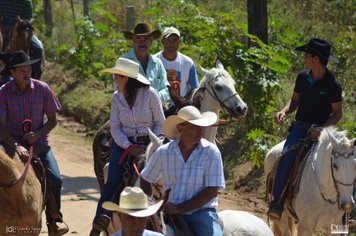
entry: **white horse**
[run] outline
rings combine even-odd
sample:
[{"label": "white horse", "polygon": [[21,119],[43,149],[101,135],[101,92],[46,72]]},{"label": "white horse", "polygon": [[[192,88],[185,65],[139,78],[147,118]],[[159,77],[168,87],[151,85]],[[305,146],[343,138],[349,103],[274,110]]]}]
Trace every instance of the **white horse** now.
[{"label": "white horse", "polygon": [[[356,175],[356,138],[350,141],[346,136],[346,132],[339,132],[333,127],[328,127],[323,130],[318,141],[313,148],[309,155],[301,177],[299,191],[293,200],[292,206],[298,218],[294,220],[287,209],[282,215],[282,219],[274,222],[274,234],[279,235],[311,235],[317,231],[323,231],[330,235],[332,227],[343,227],[341,220],[344,213],[350,213],[354,205],[354,201],[352,193]],[[282,150],[284,141],[270,150],[265,159],[265,172],[269,173],[278,155]]]},{"label": "white horse", "polygon": [[[215,67],[209,70],[202,68],[201,69],[203,76],[204,76],[199,86],[197,91],[193,95],[193,101],[200,100],[200,111],[203,112],[208,111],[215,112],[219,118],[219,112],[223,111],[233,117],[238,119],[243,117],[247,111],[247,107],[246,103],[242,100],[238,94],[235,89],[235,82],[230,75],[224,68],[224,67],[220,61],[217,61]],[[206,127],[204,133],[204,138],[214,143],[217,131],[217,126]]]}]

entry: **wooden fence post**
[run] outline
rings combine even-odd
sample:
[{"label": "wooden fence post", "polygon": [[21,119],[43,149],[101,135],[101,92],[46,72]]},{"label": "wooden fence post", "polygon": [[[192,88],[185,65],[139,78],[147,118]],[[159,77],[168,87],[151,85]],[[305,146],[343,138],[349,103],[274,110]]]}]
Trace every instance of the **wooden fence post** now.
[{"label": "wooden fence post", "polygon": [[128,6],[126,7],[127,17],[127,30],[131,30],[134,29],[135,23],[135,18],[134,7],[132,6]]}]

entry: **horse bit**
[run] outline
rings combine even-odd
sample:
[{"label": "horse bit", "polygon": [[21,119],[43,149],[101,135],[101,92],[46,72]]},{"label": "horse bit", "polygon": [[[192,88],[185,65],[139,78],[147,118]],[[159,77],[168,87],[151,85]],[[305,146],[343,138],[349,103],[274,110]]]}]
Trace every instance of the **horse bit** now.
[{"label": "horse bit", "polygon": [[[337,193],[336,200],[332,200],[325,197],[325,196],[321,190],[318,177],[315,171],[315,167],[314,165],[313,158],[311,163],[312,167],[313,173],[317,183],[317,186],[321,195],[324,200],[333,205],[337,203],[339,199],[340,195],[339,188],[338,190],[337,184],[339,184],[343,186],[354,186],[355,182],[355,178],[351,183],[344,183],[338,180],[334,177],[333,158],[338,158],[342,157],[342,158],[346,159],[350,158],[356,154],[355,151],[345,152],[342,153],[337,151],[332,150],[332,152],[330,160],[330,164],[333,181],[335,188]],[[339,205],[338,208],[340,209]]]}]

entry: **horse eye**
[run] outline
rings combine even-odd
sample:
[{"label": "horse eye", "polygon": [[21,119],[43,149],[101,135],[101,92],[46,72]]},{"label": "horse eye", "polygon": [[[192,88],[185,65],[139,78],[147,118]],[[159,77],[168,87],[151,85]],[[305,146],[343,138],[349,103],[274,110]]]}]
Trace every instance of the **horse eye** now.
[{"label": "horse eye", "polygon": [[218,91],[221,91],[223,89],[221,85],[215,85],[215,89]]},{"label": "horse eye", "polygon": [[332,166],[335,170],[338,170],[338,165],[337,167],[336,163],[333,163]]}]

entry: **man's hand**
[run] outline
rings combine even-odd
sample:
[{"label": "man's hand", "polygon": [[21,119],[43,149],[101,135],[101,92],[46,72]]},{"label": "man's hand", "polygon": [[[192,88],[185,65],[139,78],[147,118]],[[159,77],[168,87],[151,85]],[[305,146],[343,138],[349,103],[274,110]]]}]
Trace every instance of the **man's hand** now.
[{"label": "man's hand", "polygon": [[130,146],[129,149],[129,153],[134,156],[136,157],[140,157],[138,156],[145,154],[146,148],[144,145],[132,145],[134,146]]},{"label": "man's hand", "polygon": [[20,159],[24,162],[26,162],[30,156],[29,152],[28,151],[25,147],[18,145],[16,145],[15,151],[19,156]]},{"label": "man's hand", "polygon": [[163,211],[163,213],[169,215],[178,214],[182,213],[182,212],[178,205],[174,204],[170,202],[168,202],[165,207]]},{"label": "man's hand", "polygon": [[321,127],[313,127],[309,129],[309,136],[313,141],[317,141],[321,133],[322,129]]},{"label": "man's hand", "polygon": [[38,139],[37,135],[35,135],[37,134],[33,132],[29,132],[25,134],[24,134],[23,138],[28,144],[32,144],[36,142]]},{"label": "man's hand", "polygon": [[280,111],[276,113],[274,119],[277,124],[279,124],[284,120],[286,116],[285,112],[281,111]]}]

